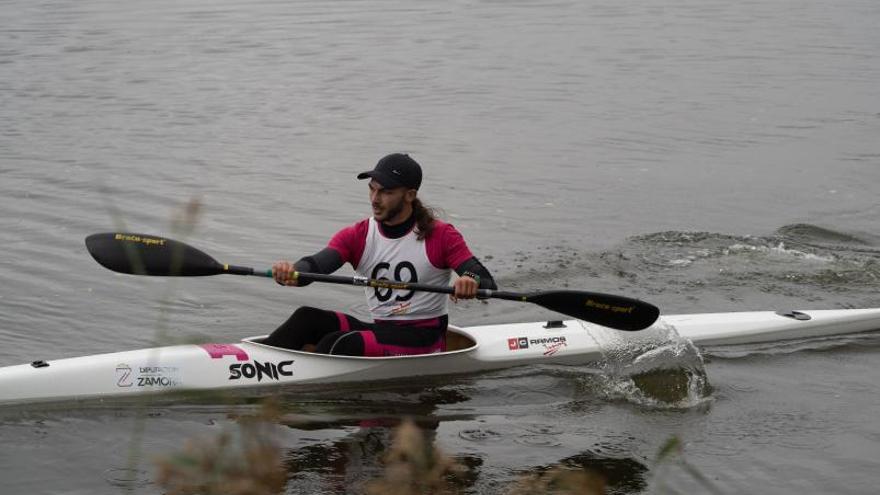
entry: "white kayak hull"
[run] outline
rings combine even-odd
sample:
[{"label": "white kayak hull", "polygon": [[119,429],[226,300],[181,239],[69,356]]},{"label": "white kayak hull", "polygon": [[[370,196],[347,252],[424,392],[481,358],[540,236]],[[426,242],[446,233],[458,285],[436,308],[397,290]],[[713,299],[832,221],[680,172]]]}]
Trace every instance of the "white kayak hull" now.
[{"label": "white kayak hull", "polygon": [[[259,344],[260,337],[247,338],[236,344],[180,345],[46,361],[0,368],[0,404],[77,399],[135,396],[160,392],[190,390],[209,390],[282,385],[353,382],[435,375],[469,373],[537,363],[579,365],[600,361],[602,357],[602,344],[611,338],[623,342],[637,337],[644,332],[621,332],[571,319],[556,326],[543,322],[493,325],[464,328],[450,327],[452,350],[437,354],[372,358],[322,355],[276,348]],[[680,335],[699,345],[723,345],[757,343],[855,333],[880,329],[880,308],[791,312],[786,316],[770,311],[663,316],[656,325],[672,325]]]}]

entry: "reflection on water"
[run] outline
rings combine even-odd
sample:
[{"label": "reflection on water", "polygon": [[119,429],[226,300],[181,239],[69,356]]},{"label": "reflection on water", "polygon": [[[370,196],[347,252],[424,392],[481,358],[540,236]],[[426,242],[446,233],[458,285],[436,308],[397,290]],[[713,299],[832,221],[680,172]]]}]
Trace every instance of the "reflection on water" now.
[{"label": "reflection on water", "polygon": [[[312,475],[319,475],[324,489],[358,492],[373,480],[382,477],[388,468],[388,459],[400,446],[395,446],[395,435],[408,420],[375,418],[366,420],[355,426],[348,423],[337,424],[335,428],[350,431],[344,437],[328,442],[315,443],[301,448],[286,450],[283,457],[291,479],[306,480]],[[548,474],[558,470],[569,473],[587,473],[599,480],[609,493],[632,493],[645,489],[648,468],[643,462],[629,457],[604,455],[602,450],[610,450],[607,445],[597,444],[594,448],[548,463],[544,462],[516,469],[513,477],[501,476],[491,470],[481,471],[489,461],[481,455],[459,453],[451,457],[458,466],[448,478],[458,489],[476,489],[489,486],[508,487],[499,493],[515,493],[518,488],[539,482],[552,483]],[[431,449],[437,443],[436,432],[441,422],[425,418],[416,418],[414,423],[422,433],[420,437],[427,445],[404,447],[420,451]],[[489,436],[500,440],[503,435],[489,431],[462,430],[462,437],[469,441],[483,442]],[[296,427],[311,431],[312,426],[301,424]],[[335,425],[321,423],[321,428],[329,428]],[[527,444],[531,446],[550,446],[545,444]],[[411,455],[406,462],[415,462]],[[577,493],[588,493],[580,489]]]},{"label": "reflection on water", "polygon": [[[410,422],[417,426],[427,444],[447,453],[458,466],[450,479],[457,489],[477,493],[512,493],[518,487],[551,482],[562,473],[588,473],[584,480],[600,480],[610,493],[631,493],[645,488],[648,469],[643,459],[633,456],[635,437],[610,435],[593,430],[592,446],[584,446],[581,425],[583,412],[574,413],[569,404],[575,401],[568,394],[572,383],[580,380],[574,368],[567,373],[550,371],[550,375],[520,375],[524,386],[538,387],[555,396],[559,409],[554,420],[542,415],[532,416],[540,396],[518,394],[507,398],[507,407],[520,409],[530,416],[506,420],[501,417],[490,418],[476,414],[482,401],[493,402],[492,394],[505,394],[493,387],[505,384],[504,372],[496,379],[490,373],[487,377],[459,378],[455,383],[442,383],[436,378],[392,388],[375,386],[290,392],[281,396],[278,422],[288,430],[281,445],[284,467],[290,479],[313,490],[362,493],[372,481],[386,476],[389,455],[393,454],[395,434],[402,424]],[[510,452],[520,450],[521,458],[511,468],[499,469]]]},{"label": "reflection on water", "polygon": [[[640,460],[629,458],[609,457],[591,450],[586,451],[567,457],[546,465],[533,466],[530,471],[539,475],[543,475],[554,470],[563,470],[560,472],[578,472],[589,473],[601,480],[603,491],[595,493],[637,493],[647,488],[647,481],[648,467]],[[586,493],[586,491],[580,492],[572,489],[571,493]]]}]

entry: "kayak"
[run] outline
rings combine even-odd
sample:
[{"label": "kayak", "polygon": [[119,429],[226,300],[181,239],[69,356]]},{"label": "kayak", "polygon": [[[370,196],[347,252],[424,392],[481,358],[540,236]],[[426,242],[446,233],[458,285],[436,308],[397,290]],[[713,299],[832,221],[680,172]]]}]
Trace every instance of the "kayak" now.
[{"label": "kayak", "polygon": [[0,368],[0,404],[9,404],[84,399],[130,397],[173,391],[216,390],[398,379],[405,377],[473,373],[534,364],[583,365],[603,361],[603,348],[611,342],[635,341],[652,329],[674,328],[680,336],[699,346],[750,344],[864,332],[880,329],[880,308],[806,311],[770,311],[664,315],[650,329],[640,332],[623,332],[580,320],[565,320],[464,327],[449,326],[446,351],[427,355],[374,357],[333,356],[273,347],[261,343],[265,336],[249,337],[235,343],[213,343],[178,345],[53,360],[37,360],[30,363]]}]

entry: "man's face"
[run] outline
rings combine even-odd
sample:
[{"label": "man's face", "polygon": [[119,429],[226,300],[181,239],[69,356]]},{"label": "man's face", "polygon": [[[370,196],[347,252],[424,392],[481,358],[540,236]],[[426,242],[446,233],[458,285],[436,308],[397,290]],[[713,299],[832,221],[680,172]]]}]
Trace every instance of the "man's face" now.
[{"label": "man's face", "polygon": [[404,187],[390,188],[385,188],[375,180],[371,180],[369,184],[370,198],[374,218],[380,222],[392,222],[405,220],[405,218],[398,218],[404,211],[415,195]]}]

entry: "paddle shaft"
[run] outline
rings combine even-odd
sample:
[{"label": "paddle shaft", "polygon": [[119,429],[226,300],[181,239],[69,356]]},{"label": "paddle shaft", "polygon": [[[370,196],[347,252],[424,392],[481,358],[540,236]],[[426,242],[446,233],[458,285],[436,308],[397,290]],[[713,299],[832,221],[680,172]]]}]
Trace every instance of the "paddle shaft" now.
[{"label": "paddle shaft", "polygon": [[[439,293],[454,294],[455,290],[453,286],[435,286],[426,284],[394,281],[383,279],[372,279],[360,276],[343,276],[303,272],[294,272],[293,279],[305,282],[320,282],[344,285],[350,285],[385,289],[418,291]],[[273,269],[257,270],[249,267],[229,265],[224,265],[224,273],[239,275],[249,275],[273,278]],[[525,300],[528,295],[504,291],[495,291],[487,289],[478,289],[477,298],[495,298],[511,300]]]},{"label": "paddle shaft", "polygon": [[[343,276],[303,272],[294,272],[293,279],[308,282],[317,282],[368,287],[381,289],[404,290],[451,294],[456,293],[453,286],[438,286],[416,283],[393,281],[385,279],[373,279],[361,276]],[[532,302],[546,307],[546,305],[532,299],[536,296],[550,296],[572,291],[548,291],[528,293],[523,293],[485,289],[477,289],[476,298],[491,298],[524,302]],[[624,301],[624,298],[603,294],[584,292],[579,292],[584,296],[585,306],[589,306],[619,313],[631,313],[635,308],[630,305],[615,305],[593,301],[588,296],[604,299],[611,297]],[[248,267],[229,265],[224,265],[224,273],[240,275],[249,275],[273,278],[273,269],[258,270]],[[626,304],[631,304],[631,300],[626,300]]]},{"label": "paddle shaft", "polygon": [[[85,239],[88,252],[103,266],[117,272],[138,275],[161,276],[207,276],[223,274],[248,275],[273,278],[272,270],[255,270],[249,267],[218,263],[214,258],[197,249],[172,239],[133,233],[103,233],[91,235]],[[640,330],[652,325],[659,315],[659,309],[649,303],[622,296],[574,290],[553,290],[522,293],[482,289],[475,294],[479,298],[491,298],[533,303],[542,307],[583,320],[621,330]],[[369,287],[380,289],[454,294],[454,288],[449,286],[438,286],[357,276],[351,277],[294,271],[294,279],[304,282],[319,282]]]}]

